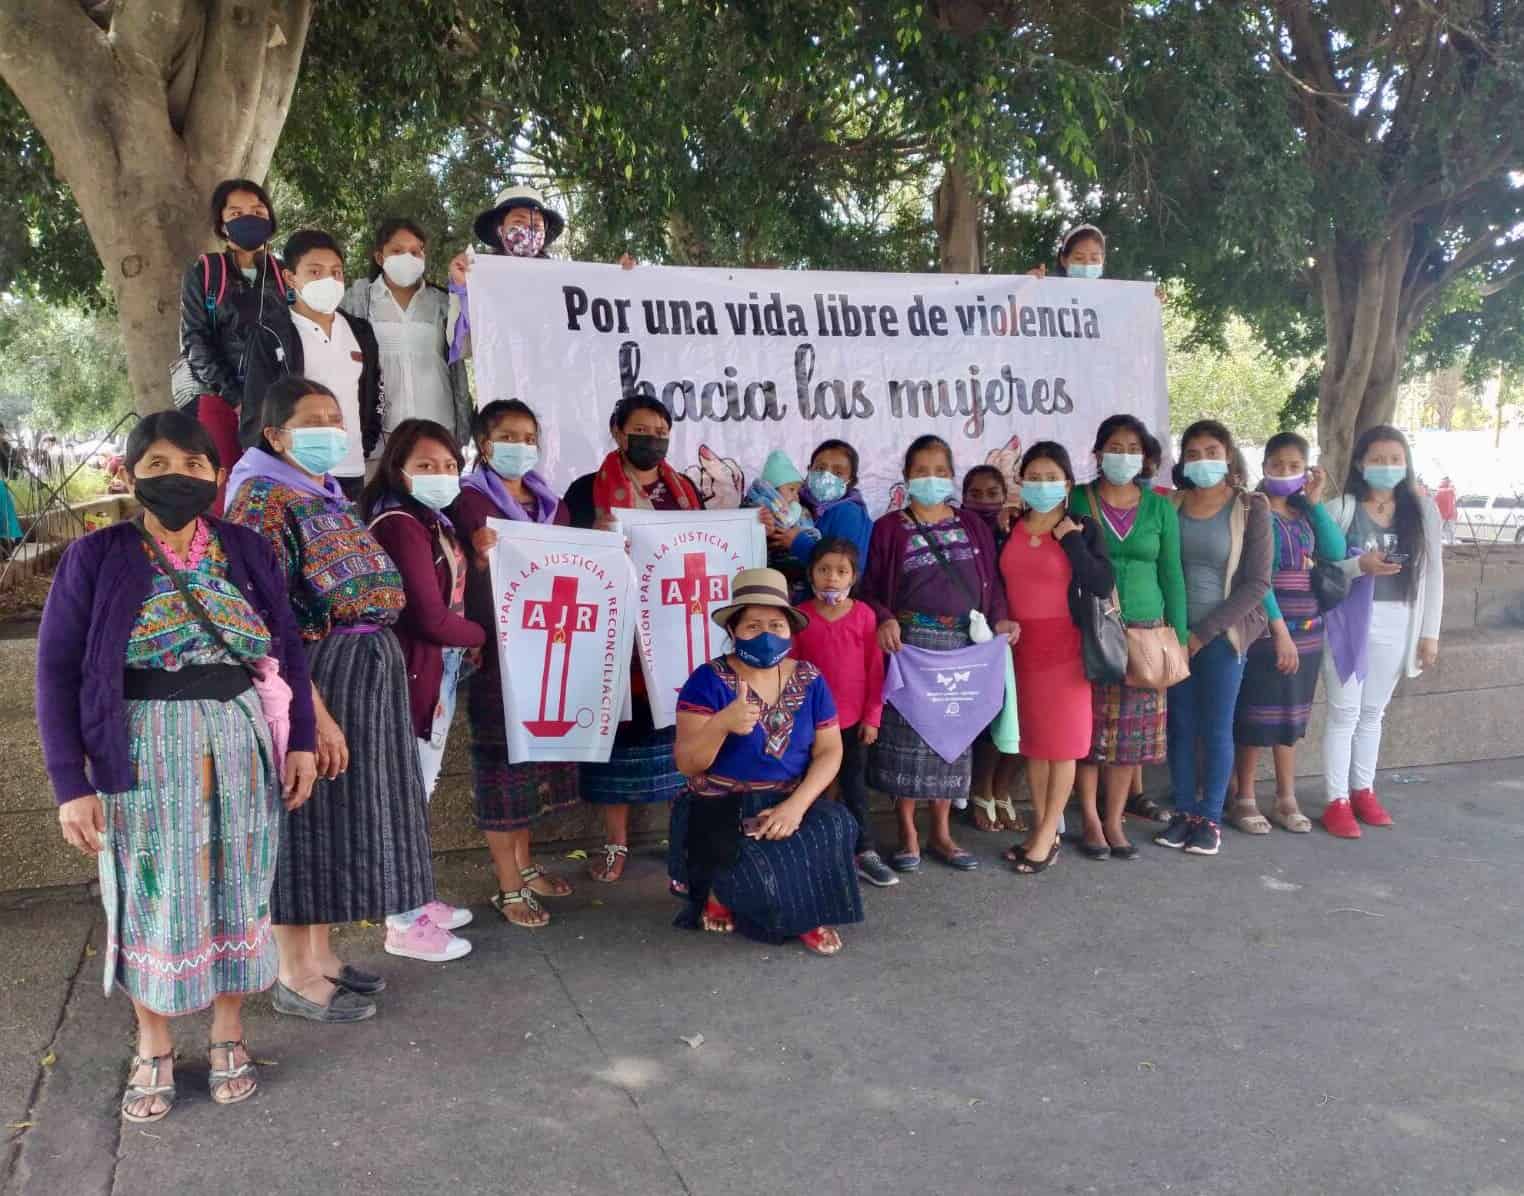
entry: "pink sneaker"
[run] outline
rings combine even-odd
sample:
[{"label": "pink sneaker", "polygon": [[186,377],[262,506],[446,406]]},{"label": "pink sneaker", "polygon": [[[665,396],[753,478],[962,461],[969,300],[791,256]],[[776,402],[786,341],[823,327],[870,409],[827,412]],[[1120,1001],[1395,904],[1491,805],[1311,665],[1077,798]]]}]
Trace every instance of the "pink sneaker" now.
[{"label": "pink sneaker", "polygon": [[447,931],[453,931],[470,924],[474,919],[470,910],[462,907],[453,907],[437,900],[428,903],[422,907],[421,913],[429,918],[434,925]]},{"label": "pink sneaker", "polygon": [[427,962],[448,962],[468,954],[472,948],[471,943],[434,924],[427,915],[423,913],[406,930],[394,926],[388,927],[385,943],[386,953]]}]

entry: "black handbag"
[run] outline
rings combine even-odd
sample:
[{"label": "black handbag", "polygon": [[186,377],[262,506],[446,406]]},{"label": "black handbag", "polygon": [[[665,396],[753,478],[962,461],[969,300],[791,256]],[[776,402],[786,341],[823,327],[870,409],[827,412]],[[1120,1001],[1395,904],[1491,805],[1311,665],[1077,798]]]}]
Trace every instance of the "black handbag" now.
[{"label": "black handbag", "polygon": [[1347,597],[1350,589],[1350,579],[1336,561],[1318,561],[1310,572],[1309,585],[1319,611],[1324,614],[1337,606]]},{"label": "black handbag", "polygon": [[1122,619],[1117,594],[1114,589],[1105,599],[1086,594],[1082,601],[1080,626],[1083,668],[1087,680],[1094,684],[1113,685],[1122,683],[1127,671],[1129,646],[1126,628]]}]

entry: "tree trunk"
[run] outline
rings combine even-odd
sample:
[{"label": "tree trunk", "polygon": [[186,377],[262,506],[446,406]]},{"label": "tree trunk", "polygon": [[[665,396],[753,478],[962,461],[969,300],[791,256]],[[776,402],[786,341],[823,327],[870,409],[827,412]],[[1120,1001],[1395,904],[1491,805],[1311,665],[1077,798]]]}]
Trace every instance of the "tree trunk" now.
[{"label": "tree trunk", "polygon": [[981,211],[980,198],[960,156],[946,164],[942,180],[935,193],[933,201],[933,219],[939,242],[939,270],[943,272],[971,274],[983,273]]},{"label": "tree trunk", "polygon": [[248,0],[240,4],[187,5],[165,0],[136,0],[107,9],[103,28],[71,0],[7,0],[0,7],[0,72],[49,146],[60,177],[71,187],[116,299],[136,405],[141,413],[169,405],[168,369],[179,350],[179,280],[195,254],[212,243],[206,201],[216,182],[225,177],[264,178],[288,110],[310,21],[312,0]]}]

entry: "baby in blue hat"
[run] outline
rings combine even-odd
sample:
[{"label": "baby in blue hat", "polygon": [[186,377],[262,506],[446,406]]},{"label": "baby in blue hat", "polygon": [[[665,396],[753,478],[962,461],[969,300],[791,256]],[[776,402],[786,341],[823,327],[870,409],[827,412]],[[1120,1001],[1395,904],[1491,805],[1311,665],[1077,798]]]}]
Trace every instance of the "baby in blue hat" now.
[{"label": "baby in blue hat", "polygon": [[[742,506],[767,508],[779,530],[797,528],[811,540],[818,540],[819,535],[810,516],[801,506],[799,494],[805,479],[784,450],[774,450],[767,457],[760,474],[747,491]],[[808,557],[808,551],[800,553],[782,549],[769,552],[769,566],[784,572],[792,584],[801,572],[799,561]]]}]

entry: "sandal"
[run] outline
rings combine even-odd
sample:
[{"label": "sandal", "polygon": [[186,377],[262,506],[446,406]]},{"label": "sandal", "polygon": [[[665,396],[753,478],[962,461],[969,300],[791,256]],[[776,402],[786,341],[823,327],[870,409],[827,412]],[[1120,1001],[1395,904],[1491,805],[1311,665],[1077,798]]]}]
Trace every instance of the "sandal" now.
[{"label": "sandal", "polygon": [[988,833],[1001,830],[1001,821],[997,811],[998,803],[993,797],[971,797],[969,801],[970,816],[969,821],[979,832]]},{"label": "sandal", "polygon": [[1124,811],[1125,815],[1153,822],[1164,822],[1168,818],[1164,808],[1152,799],[1142,794],[1128,796]]},{"label": "sandal", "polygon": [[[562,877],[547,874],[541,865],[532,865],[519,871],[524,888],[529,888],[539,897],[569,897],[573,892],[572,886]],[[544,890],[536,890],[532,888],[535,881],[542,881],[548,888]]]},{"label": "sandal", "polygon": [[1035,860],[1020,851],[1020,843],[1016,847],[1017,854],[1013,862],[1013,870],[1019,874],[1026,875],[1037,875],[1049,868],[1055,861],[1059,853],[1059,842],[1056,837],[1053,846],[1046,858],[1039,860]]},{"label": "sandal", "polygon": [[[128,1082],[125,1088],[121,1104],[121,1113],[124,1120],[134,1124],[146,1124],[159,1121],[168,1114],[173,1107],[177,1093],[173,1080],[167,1084],[158,1084],[162,1062],[168,1059],[173,1067],[173,1050],[164,1054],[151,1057],[134,1056],[129,1068]],[[164,1108],[157,1112],[144,1114],[131,1112],[130,1106],[143,1102],[151,1103],[156,1098],[164,1103]],[[145,1085],[132,1082],[132,1077],[141,1066],[152,1066],[150,1082]]]},{"label": "sandal", "polygon": [[998,828],[1013,833],[1022,833],[1029,829],[1025,818],[1019,814],[1012,798],[1008,796],[995,800],[994,805],[1002,812]]},{"label": "sandal", "polygon": [[1270,820],[1282,829],[1294,833],[1310,833],[1312,826],[1311,820],[1297,808],[1293,805],[1289,813],[1284,812],[1277,803],[1270,816]]},{"label": "sandal", "polygon": [[[1254,835],[1265,835],[1271,832],[1271,823],[1260,812],[1253,798],[1234,799],[1225,821],[1243,833]],[[1240,807],[1246,812],[1238,813]]]},{"label": "sandal", "polygon": [[[526,887],[516,891],[500,891],[491,898],[491,903],[498,911],[504,920],[513,925],[528,929],[540,928],[548,924],[550,916],[539,903],[533,891]],[[514,918],[510,912],[511,908],[521,906],[528,914],[527,918]]]},{"label": "sandal", "polygon": [[627,845],[606,843],[601,850],[601,859],[596,856],[589,866],[589,875],[596,881],[604,883],[614,883],[621,879],[628,856]]},{"label": "sandal", "polygon": [[733,933],[735,928],[733,916],[730,910],[721,903],[711,894],[707,899],[701,915],[701,928],[707,932],[724,934]]},{"label": "sandal", "polygon": [[[240,1040],[212,1043],[208,1046],[209,1080],[209,1091],[214,1104],[227,1105],[239,1103],[254,1095],[258,1088],[257,1069],[244,1041]],[[228,1089],[235,1082],[244,1079],[252,1080],[250,1087],[240,1095],[228,1095]],[[211,1054],[217,1051],[227,1051],[228,1069],[219,1069],[215,1065]],[[234,1066],[235,1051],[243,1050],[246,1059],[242,1064]]]},{"label": "sandal", "polygon": [[812,953],[824,957],[834,956],[841,951],[844,944],[839,935],[833,928],[822,926],[799,936],[800,943]]}]

